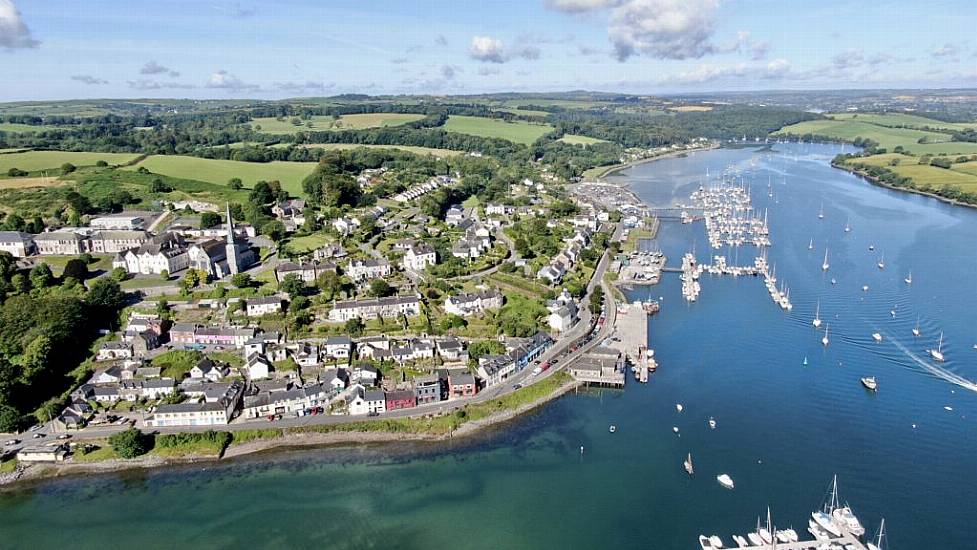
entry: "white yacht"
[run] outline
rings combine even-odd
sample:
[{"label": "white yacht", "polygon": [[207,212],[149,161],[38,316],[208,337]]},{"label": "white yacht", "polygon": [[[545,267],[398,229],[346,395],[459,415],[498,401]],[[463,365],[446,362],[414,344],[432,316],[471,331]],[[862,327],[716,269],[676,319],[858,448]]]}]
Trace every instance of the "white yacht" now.
[{"label": "white yacht", "polygon": [[674,431],[672,432],[678,434],[679,432],[679,428],[677,426],[673,426],[672,430]]},{"label": "white yacht", "polygon": [[867,292],[869,290],[869,286],[864,284],[862,288],[863,292]]},{"label": "white yacht", "polygon": [[717,476],[717,481],[722,485],[728,489],[734,489],[735,485],[731,477],[727,474],[721,474]]},{"label": "white yacht", "polygon": [[858,519],[852,512],[849,506],[847,506],[837,508],[832,512],[832,516],[836,521],[839,524],[845,527],[851,533],[859,537],[864,536],[865,530]]},{"label": "white yacht", "polygon": [[917,321],[916,325],[912,330],[914,337],[919,337],[920,335],[919,322],[919,317],[917,317]]},{"label": "white yacht", "polygon": [[879,269],[885,269],[884,253],[883,253],[880,258],[879,263],[878,261],[877,265]]},{"label": "white yacht", "polygon": [[713,417],[710,417],[708,421],[709,426],[711,429],[715,429],[717,425],[717,424]]},{"label": "white yacht", "polygon": [[830,266],[828,260],[828,249],[826,248],[823,261],[822,268],[823,272],[828,270]]},{"label": "white yacht", "polygon": [[814,248],[813,242],[813,238],[812,238],[809,243],[808,250],[813,250]]},{"label": "white yacht", "polygon": [[841,537],[841,532],[831,516],[827,513],[822,511],[812,512],[812,518],[819,527],[834,537]]},{"label": "white yacht", "polygon": [[883,518],[880,525],[876,540],[873,542],[868,542],[866,547],[870,550],[880,550],[883,548],[884,532],[884,518]]},{"label": "white yacht", "polygon": [[796,542],[799,540],[799,536],[795,530],[791,528],[783,531],[786,533],[789,542]]},{"label": "white yacht", "polygon": [[883,338],[881,334],[877,332],[876,332],[872,334],[873,339],[878,343],[882,342]]},{"label": "white yacht", "polygon": [[904,281],[907,285],[911,285],[912,283],[912,275],[910,270],[905,279],[904,277]]},{"label": "white yacht", "polygon": [[874,376],[870,377],[863,377],[860,379],[863,386],[868,389],[872,391],[877,391],[877,382]]},{"label": "white yacht", "polygon": [[740,535],[733,534],[732,538],[739,548],[750,547],[750,542],[746,538]]},{"label": "white yacht", "polygon": [[764,545],[763,541],[757,533],[752,532],[747,534],[747,536],[752,545],[759,547]]},{"label": "white yacht", "polygon": [[822,202],[820,210],[818,216],[819,219],[823,219],[824,217],[823,202]]},{"label": "white yacht", "polygon": [[684,407],[683,406],[682,404],[676,404],[676,408],[677,412],[682,412]]},{"label": "white yacht", "polygon": [[941,331],[938,343],[937,349],[928,350],[933,359],[940,362],[945,362],[944,354],[942,352],[942,348],[943,332]]},{"label": "white yacht", "polygon": [[829,331],[829,327],[830,326],[826,325],[825,333],[821,341],[824,346],[827,346],[829,343],[829,335],[828,337]]},{"label": "white yacht", "polygon": [[689,453],[683,464],[685,470],[690,476],[694,474],[694,470],[692,461],[691,457],[691,453]]},{"label": "white yacht", "polygon": [[822,322],[819,315],[820,305],[819,300],[817,303],[816,310],[816,314],[814,319],[812,323],[815,328],[821,327],[819,326],[823,323]]}]

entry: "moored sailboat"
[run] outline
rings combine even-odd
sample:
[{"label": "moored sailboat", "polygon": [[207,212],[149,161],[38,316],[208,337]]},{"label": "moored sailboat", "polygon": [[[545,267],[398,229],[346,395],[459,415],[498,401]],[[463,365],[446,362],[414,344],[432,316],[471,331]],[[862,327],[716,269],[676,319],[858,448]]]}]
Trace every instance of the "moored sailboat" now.
[{"label": "moored sailboat", "polygon": [[816,309],[816,312],[814,320],[813,319],[812,323],[815,328],[821,327],[819,326],[823,323],[822,322],[819,315],[820,306],[820,302],[818,301]]},{"label": "moored sailboat", "polygon": [[684,468],[688,475],[694,475],[694,470],[691,456],[690,452],[683,463]]},{"label": "moored sailboat", "polygon": [[936,349],[928,350],[932,358],[940,362],[944,362],[945,358],[942,349],[943,332],[941,331],[939,338],[938,345]]},{"label": "moored sailboat", "polygon": [[830,326],[826,325],[825,333],[821,341],[823,345],[824,346],[828,346],[829,342],[829,338],[828,335],[829,331],[829,327]]}]

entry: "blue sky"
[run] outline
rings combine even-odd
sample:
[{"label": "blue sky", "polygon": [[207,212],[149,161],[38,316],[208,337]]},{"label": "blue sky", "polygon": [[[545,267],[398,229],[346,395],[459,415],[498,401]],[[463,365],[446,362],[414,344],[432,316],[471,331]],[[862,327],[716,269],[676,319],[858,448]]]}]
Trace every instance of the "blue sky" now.
[{"label": "blue sky", "polygon": [[359,93],[467,93],[585,89],[645,94],[726,90],[917,87],[977,87],[977,13],[972,2],[952,0],[862,2],[778,0],[416,0],[342,0],[261,2],[216,0],[0,0],[0,68],[5,76],[0,101],[107,97],[272,98]]}]

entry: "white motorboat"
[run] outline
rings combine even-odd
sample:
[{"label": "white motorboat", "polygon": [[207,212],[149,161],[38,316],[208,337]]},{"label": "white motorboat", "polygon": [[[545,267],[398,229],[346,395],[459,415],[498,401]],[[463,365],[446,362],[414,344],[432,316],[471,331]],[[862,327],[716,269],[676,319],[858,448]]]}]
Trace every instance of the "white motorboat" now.
[{"label": "white motorboat", "polygon": [[826,248],[823,262],[822,267],[822,271],[826,271],[829,269],[830,265],[828,261],[828,249]]},{"label": "white motorboat", "polygon": [[753,546],[763,546],[763,541],[757,533],[753,532],[746,535]]},{"label": "white motorboat", "polygon": [[795,530],[791,528],[783,531],[786,533],[789,542],[796,542],[799,540],[799,536]]},{"label": "white motorboat", "polygon": [[814,248],[813,242],[813,238],[812,238],[809,243],[808,250],[813,250]]},{"label": "white motorboat", "polygon": [[847,233],[851,231],[850,221],[846,220],[846,222],[844,230]]},{"label": "white motorboat", "polygon": [[884,253],[883,253],[877,265],[879,269],[885,269]]},{"label": "white motorboat", "polygon": [[819,219],[823,219],[824,217],[823,203],[822,202],[821,207],[818,216]]},{"label": "white motorboat", "polygon": [[750,542],[746,538],[740,535],[733,534],[732,538],[739,548],[750,547]]},{"label": "white motorboat", "polygon": [[673,426],[672,430],[674,431],[672,432],[678,434],[679,432],[679,428],[677,426]]},{"label": "white motorboat", "polygon": [[715,535],[709,537],[709,540],[712,545],[713,549],[714,548],[720,549],[724,547],[724,544],[720,538],[720,537],[719,537]]},{"label": "white motorboat", "polygon": [[942,350],[943,331],[941,331],[937,348],[929,350],[931,357],[937,361],[942,362],[946,361]]},{"label": "white motorboat", "polygon": [[912,275],[910,270],[906,278],[904,278],[904,282],[908,285],[911,285],[912,283]]},{"label": "white motorboat", "polygon": [[616,427],[615,425],[610,425],[609,428],[609,432],[611,433],[615,433],[617,428]]},{"label": "white motorboat", "polygon": [[787,534],[786,531],[782,530],[778,530],[775,534],[776,539],[781,543],[786,543],[790,542]]},{"label": "white motorboat", "polygon": [[837,284],[837,282],[835,278],[832,278],[830,282],[831,282],[832,286],[833,285]]},{"label": "white motorboat", "polygon": [[699,535],[699,543],[702,550],[709,550],[713,548],[712,543],[709,538],[704,535]]},{"label": "white motorboat", "polygon": [[694,470],[692,461],[691,457],[691,453],[689,453],[683,464],[685,470],[690,476],[694,474]]},{"label": "white motorboat", "polygon": [[917,321],[916,325],[912,330],[914,337],[916,337],[920,336],[919,321],[919,317],[917,317]]},{"label": "white motorboat", "polygon": [[831,515],[822,511],[812,512],[812,518],[820,528],[835,537],[841,537],[841,531],[835,523]]},{"label": "white motorboat", "polygon": [[823,345],[823,346],[827,346],[829,343],[829,327],[830,326],[826,325],[825,333],[821,341]]},{"label": "white motorboat", "polygon": [[876,332],[872,334],[872,336],[876,343],[877,342],[882,342],[883,338],[881,334],[877,332]]},{"label": "white motorboat", "polygon": [[862,288],[863,292],[867,292],[869,290],[869,286],[864,284]]},{"label": "white motorboat", "polygon": [[868,389],[872,391],[877,391],[877,382],[874,376],[872,377],[862,377],[860,380],[863,386]]},{"label": "white motorboat", "polygon": [[728,489],[734,489],[735,485],[732,479],[729,475],[725,474],[721,474],[717,476],[717,481],[723,486]]},{"label": "white motorboat", "polygon": [[836,520],[837,523],[845,527],[848,531],[857,536],[860,537],[865,534],[865,529],[857,518],[852,512],[849,506],[845,506],[840,508],[836,508],[832,513],[832,517]]},{"label": "white motorboat", "polygon": [[816,314],[814,319],[812,323],[815,328],[821,327],[819,326],[823,323],[822,322],[819,315],[820,305],[819,301],[818,301],[816,309]]},{"label": "white motorboat", "polygon": [[684,408],[682,404],[676,404],[676,409],[678,412],[682,412]]},{"label": "white motorboat", "polygon": [[717,424],[713,417],[710,417],[708,421],[709,426],[711,429],[715,429]]},{"label": "white motorboat", "polygon": [[814,521],[814,518],[809,520],[808,532],[814,536],[816,540],[820,541],[829,540],[830,538],[829,534]]},{"label": "white motorboat", "polygon": [[868,249],[870,250],[868,251],[874,251],[875,249],[874,245],[869,245]]}]

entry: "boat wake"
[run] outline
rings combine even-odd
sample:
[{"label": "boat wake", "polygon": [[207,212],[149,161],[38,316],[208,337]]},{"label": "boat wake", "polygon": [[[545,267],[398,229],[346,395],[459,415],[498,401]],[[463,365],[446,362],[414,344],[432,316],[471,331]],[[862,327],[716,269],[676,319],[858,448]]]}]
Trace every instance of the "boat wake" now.
[{"label": "boat wake", "polygon": [[922,368],[926,371],[942,379],[974,392],[977,392],[977,383],[976,383],[946,369],[933,364],[917,355],[900,342],[892,338],[891,342],[900,350]]}]

